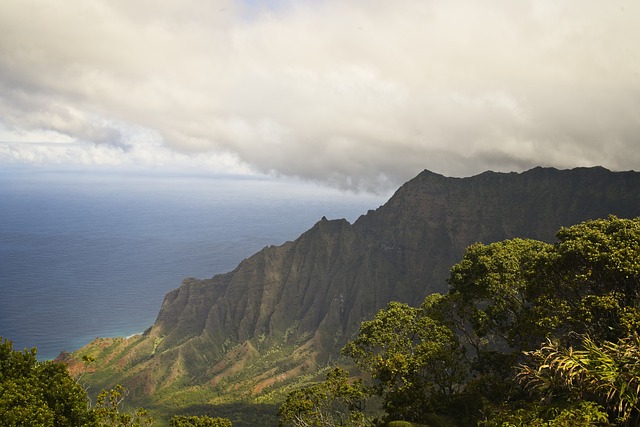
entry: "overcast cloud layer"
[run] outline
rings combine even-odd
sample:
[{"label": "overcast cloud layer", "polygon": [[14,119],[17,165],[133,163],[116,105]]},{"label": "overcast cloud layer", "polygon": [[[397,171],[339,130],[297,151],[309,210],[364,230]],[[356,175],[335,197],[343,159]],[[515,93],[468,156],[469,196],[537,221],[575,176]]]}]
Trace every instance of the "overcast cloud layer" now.
[{"label": "overcast cloud layer", "polygon": [[519,171],[537,165],[563,167],[602,165],[614,170],[640,169],[640,2],[633,0],[500,0],[299,0],[295,1],[219,0],[1,0],[0,5],[0,142],[0,163],[116,165],[207,168],[214,171],[269,172],[330,182],[340,186],[367,188],[399,184],[426,168],[446,175],[467,176],[486,170]]}]

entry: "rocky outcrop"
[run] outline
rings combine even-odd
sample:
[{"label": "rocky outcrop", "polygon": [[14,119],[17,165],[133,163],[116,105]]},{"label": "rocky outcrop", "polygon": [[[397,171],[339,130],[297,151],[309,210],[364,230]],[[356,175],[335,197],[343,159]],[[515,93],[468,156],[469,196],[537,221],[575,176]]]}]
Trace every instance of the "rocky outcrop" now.
[{"label": "rocky outcrop", "polygon": [[385,205],[362,216],[354,223],[324,218],[294,241],[266,248],[240,263],[234,271],[205,280],[185,279],[179,288],[167,294],[154,325],[141,337],[98,349],[90,345],[74,355],[92,353],[97,359],[97,373],[86,373],[105,386],[103,378],[131,385],[134,393],[156,395],[165,400],[169,394],[206,387],[208,403],[227,396],[273,393],[279,386],[284,391],[295,379],[309,379],[338,354],[340,348],[357,331],[358,325],[392,300],[418,305],[430,292],[445,292],[449,269],[461,256],[468,245],[478,241],[487,243],[517,237],[552,241],[557,229],[588,219],[608,216],[633,217],[640,215],[640,172],[611,172],[602,168],[564,170],[537,168],[520,174],[487,172],[470,178],[451,178],[425,171],[401,187]]}]

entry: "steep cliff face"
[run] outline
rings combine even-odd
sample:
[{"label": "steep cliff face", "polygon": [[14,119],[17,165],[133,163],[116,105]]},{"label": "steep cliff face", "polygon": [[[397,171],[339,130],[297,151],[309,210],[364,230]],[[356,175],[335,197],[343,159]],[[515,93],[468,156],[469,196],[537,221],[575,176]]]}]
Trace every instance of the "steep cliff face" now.
[{"label": "steep cliff face", "polygon": [[382,247],[389,248],[386,253],[405,273],[402,279],[413,284],[412,289],[418,300],[407,297],[407,301],[417,304],[423,299],[420,289],[427,293],[435,291],[444,292],[450,266],[459,260],[465,248],[476,241],[486,243],[517,237],[551,241],[559,227],[571,225],[587,219],[602,217],[612,214],[623,217],[633,217],[640,214],[639,174],[635,172],[614,173],[600,167],[563,170],[548,168],[536,168],[520,174],[487,172],[470,178],[449,178],[425,171],[401,187],[383,207],[358,219],[354,226],[361,233],[367,234]]},{"label": "steep cliff face", "polygon": [[559,227],[611,214],[623,217],[640,216],[640,172],[615,173],[599,168],[564,170],[537,168],[521,174],[488,172],[469,178],[449,178],[425,171],[401,187],[385,205],[360,217],[353,225],[344,220],[321,220],[296,240],[277,247],[268,247],[240,263],[234,271],[205,280],[185,279],[180,287],[166,296],[154,325],[143,335],[132,339],[94,342],[67,359],[72,363],[82,354],[92,353],[97,359],[95,372],[86,374],[102,387],[119,381],[129,386],[136,396],[151,395],[157,400],[170,399],[178,393],[204,403],[220,402],[233,396],[266,395],[286,391],[291,382],[309,380],[333,357],[357,329],[358,325],[392,300],[418,304],[431,292],[445,292],[449,268],[459,259],[467,246],[479,240],[486,243],[518,236],[550,241]]}]

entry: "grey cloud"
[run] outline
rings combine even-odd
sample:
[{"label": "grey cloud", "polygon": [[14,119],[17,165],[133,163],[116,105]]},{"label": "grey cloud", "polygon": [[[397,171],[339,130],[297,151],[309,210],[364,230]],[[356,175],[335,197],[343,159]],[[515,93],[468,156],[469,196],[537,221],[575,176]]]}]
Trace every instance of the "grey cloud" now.
[{"label": "grey cloud", "polygon": [[84,111],[75,109],[67,103],[56,102],[54,97],[42,96],[32,96],[22,91],[18,92],[8,89],[3,92],[5,96],[0,99],[0,116],[3,124],[10,129],[34,129],[66,135],[88,144],[107,144],[127,151],[132,145],[127,141],[126,132],[122,126],[98,115],[91,115]]},{"label": "grey cloud", "polygon": [[488,170],[518,170],[537,165],[568,167],[601,164],[612,169],[637,169],[640,161],[636,147],[640,121],[640,58],[637,54],[639,4],[633,0],[597,1],[417,1],[412,0],[352,2],[329,0],[272,3],[272,7],[252,7],[250,2],[223,0],[211,2],[70,0],[53,8],[49,2],[5,0],[0,7],[0,121],[14,128],[53,130],[90,143],[105,143],[126,148],[138,145],[139,132],[129,130],[143,128],[160,135],[165,146],[184,153],[230,153],[255,170],[319,180],[346,187],[369,188],[397,185],[425,168],[458,177]]}]

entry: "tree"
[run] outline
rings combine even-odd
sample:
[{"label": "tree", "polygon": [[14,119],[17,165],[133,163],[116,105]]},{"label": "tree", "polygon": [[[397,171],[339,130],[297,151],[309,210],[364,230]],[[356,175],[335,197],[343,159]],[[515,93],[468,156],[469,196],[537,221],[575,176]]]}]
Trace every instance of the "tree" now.
[{"label": "tree", "polygon": [[[637,378],[625,376],[626,386],[613,382],[613,365],[624,371],[632,368],[622,352],[610,350],[626,342],[640,324],[640,219],[620,219],[612,216],[606,219],[594,220],[561,229],[557,234],[558,242],[551,246],[540,242],[515,239],[488,245],[477,244],[469,247],[461,262],[452,268],[450,295],[455,321],[461,334],[475,351],[473,380],[467,385],[468,389],[499,371],[500,363],[491,363],[492,356],[496,356],[508,368],[499,375],[507,393],[490,394],[485,391],[484,396],[496,404],[506,400],[512,405],[519,399],[530,406],[522,412],[533,417],[528,423],[510,425],[565,425],[549,413],[579,414],[598,424],[604,407],[609,412],[611,422],[624,422],[637,416],[624,411],[633,408],[633,396],[627,396]],[[512,372],[518,361],[522,362],[531,386],[534,372],[541,373],[537,380],[547,379],[544,398],[537,394],[523,396],[520,389],[513,387]],[[569,366],[578,354],[587,365],[574,364],[571,369],[575,383],[569,388],[560,366]],[[623,400],[616,390],[621,388],[627,393],[623,412],[612,410]],[[607,372],[610,382],[599,381],[585,373]],[[590,402],[594,404],[588,408],[576,406],[577,402]],[[617,404],[612,406],[612,400],[603,396],[617,396]],[[624,351],[631,351],[627,344]]]},{"label": "tree", "polygon": [[601,427],[610,426],[607,414],[601,406],[589,401],[577,401],[573,402],[567,402],[563,405],[543,406],[531,402],[527,402],[521,407],[511,407],[493,414],[491,419],[480,421],[478,425],[484,427]]},{"label": "tree", "polygon": [[297,427],[331,427],[340,425],[363,426],[369,425],[369,421],[363,412],[367,391],[363,386],[361,380],[350,380],[348,372],[340,368],[335,368],[326,375],[325,381],[305,388],[295,390],[288,395],[286,400],[279,409],[278,414],[281,420],[280,425],[289,425]]},{"label": "tree", "polygon": [[442,299],[441,295],[432,295],[418,309],[398,302],[391,302],[386,309],[380,310],[372,320],[363,322],[356,338],[345,346],[343,353],[352,358],[362,371],[370,375],[374,382],[373,391],[383,399],[383,406],[390,419],[413,421],[419,421],[429,414],[439,412],[459,390],[467,372],[463,356],[463,350],[451,328],[429,315]]},{"label": "tree", "polygon": [[628,334],[640,325],[640,219],[622,219],[612,216],[607,219],[594,220],[561,229],[557,232],[558,243],[550,245],[533,240],[512,239],[488,245],[476,244],[469,247],[460,262],[452,267],[449,282],[451,289],[450,296],[456,305],[457,315],[461,322],[467,322],[462,329],[469,334],[471,343],[477,347],[509,348],[519,350],[533,350],[550,335],[569,341],[577,334],[587,334],[597,340],[615,340]]},{"label": "tree", "polygon": [[558,242],[542,268],[535,290],[541,300],[537,307],[539,318],[548,322],[548,326],[554,329],[555,335],[563,335],[566,339],[585,334],[597,341],[605,340],[614,341],[628,335],[640,326],[640,219],[621,219],[611,215],[609,218],[583,222],[574,226],[560,229],[557,234]]},{"label": "tree", "polygon": [[544,339],[547,329],[536,324],[533,320],[535,314],[531,310],[535,300],[539,295],[532,291],[531,284],[539,273],[539,267],[553,249],[552,245],[533,240],[513,239],[486,245],[477,243],[468,247],[461,261],[452,267],[449,280],[450,292],[448,296],[455,308],[453,315],[459,330],[480,357],[483,351],[529,348]]},{"label": "tree", "polygon": [[42,427],[57,426],[100,427],[140,427],[150,425],[152,420],[143,409],[137,409],[133,414],[121,413],[120,406],[126,394],[126,389],[120,386],[108,391],[103,390],[98,396],[95,407],[91,408],[87,392],[70,374],[66,365],[54,361],[38,362],[36,356],[38,351],[34,348],[20,352],[13,350],[12,341],[0,338],[0,411],[2,426],[33,426]]},{"label": "tree", "polygon": [[65,365],[61,363],[51,362],[38,362],[36,358],[37,352],[35,348],[21,352],[13,350],[12,342],[4,339],[0,338],[0,412],[3,426],[41,426],[45,427],[65,425],[82,426],[91,426],[95,421],[95,416],[89,408],[89,402],[86,391],[71,377]]},{"label": "tree", "polygon": [[121,406],[128,392],[122,385],[116,385],[112,390],[102,390],[97,397],[94,412],[97,418],[97,425],[100,427],[137,427],[150,426],[153,420],[143,408],[138,408],[132,413],[121,412]]},{"label": "tree", "polygon": [[213,418],[206,416],[174,416],[170,422],[170,427],[232,427],[232,422],[225,418],[218,418],[220,417]]}]

